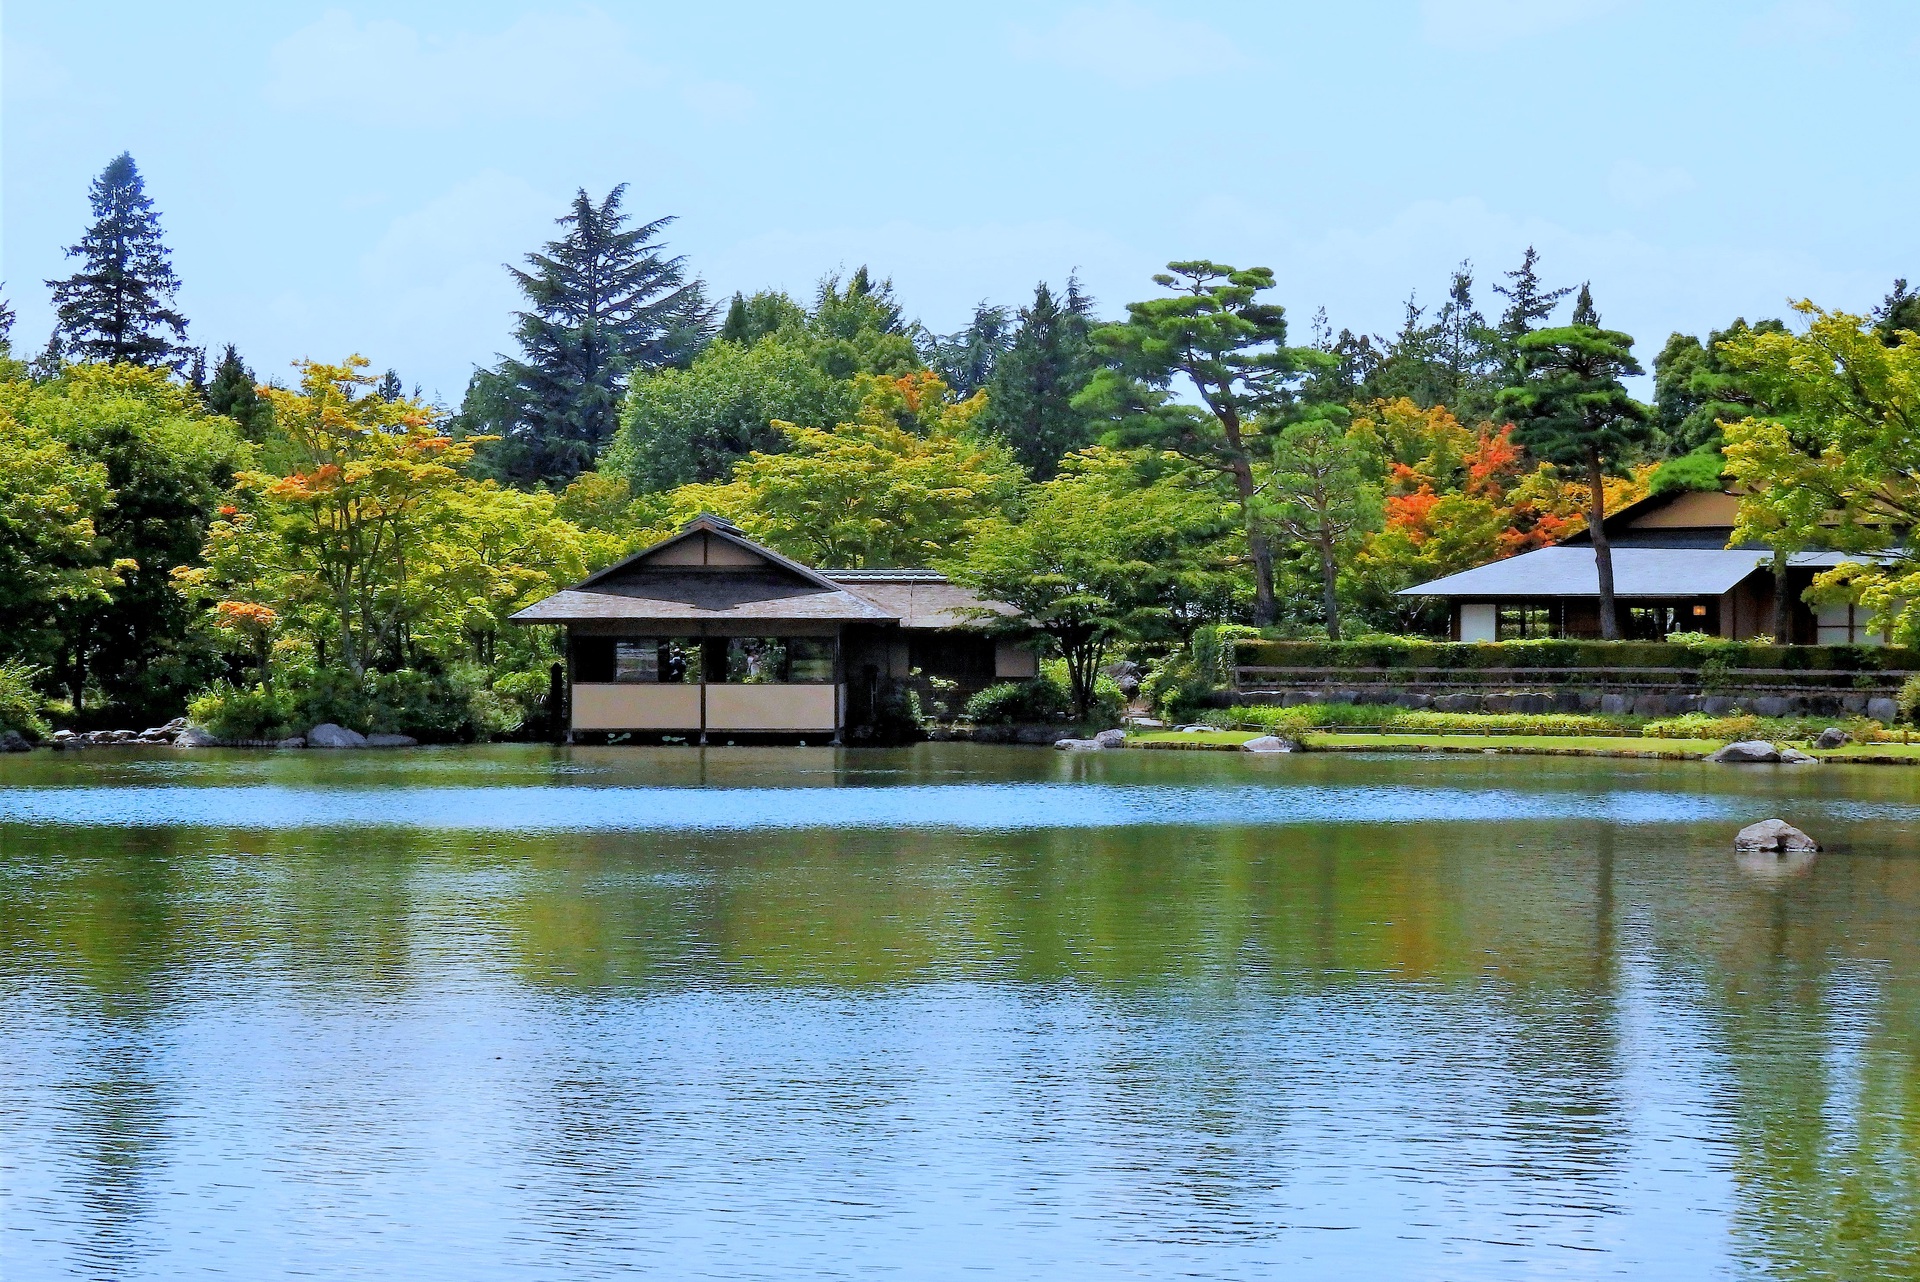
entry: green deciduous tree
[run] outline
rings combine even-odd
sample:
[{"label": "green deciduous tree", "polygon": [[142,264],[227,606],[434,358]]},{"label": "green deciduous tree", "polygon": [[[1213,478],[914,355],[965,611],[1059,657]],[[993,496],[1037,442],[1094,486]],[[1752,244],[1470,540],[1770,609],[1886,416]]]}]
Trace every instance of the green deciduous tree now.
[{"label": "green deciduous tree", "polygon": [[1332,641],[1341,637],[1338,583],[1342,565],[1364,535],[1380,527],[1383,511],[1379,477],[1384,462],[1373,442],[1350,430],[1345,411],[1326,406],[1321,412],[1285,428],[1275,440],[1273,462],[1256,502],[1260,518],[1312,553],[1319,569],[1326,631]]},{"label": "green deciduous tree", "polygon": [[1074,400],[1086,387],[1102,363],[1091,342],[1091,301],[1080,291],[1077,280],[1069,279],[1064,300],[1056,300],[1045,281],[1037,285],[1032,305],[1021,309],[1010,347],[995,366],[982,426],[1005,440],[1035,480],[1050,480],[1063,457],[1091,444],[1097,427],[1091,415],[1074,405]]},{"label": "green deciduous tree", "polygon": [[1212,485],[1185,466],[1141,468],[1140,461],[1103,449],[1069,456],[1061,473],[1029,494],[1022,519],[989,522],[968,554],[943,563],[950,576],[1015,609],[1013,616],[983,616],[981,621],[1002,631],[1048,636],[1065,659],[1075,719],[1087,717],[1105,655],[1118,641],[1166,634],[1183,603],[1220,595],[1228,569],[1227,539],[1238,522]]},{"label": "green deciduous tree", "polygon": [[62,280],[49,281],[67,356],[84,360],[173,367],[185,356],[186,319],[172,305],[179,282],[173,271],[156,212],[132,157],[124,152],[109,163],[92,185],[89,197],[94,223],[67,255],[83,259],[83,269]]},{"label": "green deciduous tree", "polygon": [[559,222],[564,234],[527,258],[528,270],[510,269],[529,305],[518,316],[516,335],[523,357],[505,361],[493,375],[475,380],[464,427],[473,434],[499,434],[502,439],[487,453],[485,467],[502,478],[520,483],[563,482],[592,466],[618,427],[620,405],[631,375],[691,361],[708,338],[712,313],[700,281],[688,275],[683,258],[666,256],[657,240],[669,217],[634,226],[621,207],[624,184],[596,203],[582,189]]},{"label": "green deciduous tree", "polygon": [[1920,566],[1909,538],[1920,525],[1920,336],[1909,329],[1891,345],[1872,318],[1825,310],[1803,301],[1795,310],[1810,320],[1805,333],[1752,332],[1723,345],[1723,356],[1754,388],[1766,411],[1727,425],[1726,466],[1744,488],[1734,540],[1763,542],[1783,554],[1818,546],[1858,554],[1860,560],[1817,578],[1815,591],[1857,599],[1901,645],[1920,643]]},{"label": "green deciduous tree", "polygon": [[1755,332],[1784,332],[1783,322],[1772,318],[1750,325],[1741,317],[1725,330],[1713,331],[1704,345],[1697,337],[1674,333],[1654,361],[1655,396],[1653,421],[1658,444],[1669,457],[1700,451],[1717,451],[1721,437],[1720,423],[1747,417],[1757,408],[1752,392],[1739,372],[1728,366],[1720,348],[1726,343]]},{"label": "green deciduous tree", "polygon": [[[1244,529],[1255,580],[1254,619],[1270,625],[1277,617],[1272,550],[1267,532],[1255,516],[1256,464],[1268,451],[1263,436],[1295,406],[1302,377],[1330,362],[1321,351],[1287,346],[1284,308],[1258,297],[1273,286],[1273,273],[1267,268],[1237,269],[1201,260],[1169,264],[1168,272],[1154,277],[1172,295],[1128,305],[1128,321],[1094,330],[1093,343],[1113,365],[1098,372],[1075,406],[1107,419],[1109,444],[1172,451],[1225,480]],[[1200,402],[1198,406],[1176,401],[1172,388],[1182,380]]]},{"label": "green deciduous tree", "polygon": [[1605,478],[1639,457],[1651,439],[1651,412],[1628,394],[1621,378],[1642,373],[1628,334],[1601,328],[1588,288],[1582,287],[1571,325],[1523,333],[1515,343],[1517,383],[1501,392],[1497,403],[1516,425],[1515,438],[1532,456],[1585,479],[1590,489],[1589,528],[1595,552],[1602,637],[1612,641],[1620,636],[1610,544],[1605,529]]}]

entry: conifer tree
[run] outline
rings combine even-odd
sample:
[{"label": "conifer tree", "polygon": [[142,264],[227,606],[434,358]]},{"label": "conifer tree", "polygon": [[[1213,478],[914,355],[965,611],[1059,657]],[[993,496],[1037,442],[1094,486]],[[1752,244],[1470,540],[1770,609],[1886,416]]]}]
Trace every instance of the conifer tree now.
[{"label": "conifer tree", "polygon": [[1909,290],[1906,278],[1898,278],[1894,283],[1893,290],[1873,313],[1876,333],[1888,347],[1898,346],[1900,341],[1898,336],[1901,331],[1920,332],[1920,294]]},{"label": "conifer tree", "polygon": [[1077,279],[1069,278],[1064,301],[1057,301],[1045,281],[1037,285],[1033,304],[1020,310],[1018,324],[1006,354],[1000,358],[991,381],[984,425],[1005,440],[1028,472],[1039,482],[1053,478],[1063,456],[1092,444],[1098,429],[1090,415],[1073,407],[1072,400],[1084,390],[1101,363],[1089,339],[1092,302],[1081,291]]},{"label": "conifer tree", "polygon": [[1504,274],[1510,284],[1493,286],[1494,291],[1508,300],[1508,305],[1496,327],[1497,342],[1508,385],[1519,376],[1518,341],[1549,318],[1562,300],[1573,291],[1571,287],[1548,289],[1543,287],[1537,270],[1539,259],[1536,249],[1530,245],[1526,250],[1520,267]]},{"label": "conifer tree", "polygon": [[527,258],[528,270],[509,269],[529,303],[519,314],[516,335],[523,358],[506,360],[498,371],[509,387],[496,401],[511,409],[508,422],[471,425],[504,436],[488,460],[490,469],[520,483],[565,482],[591,467],[618,427],[620,404],[632,374],[688,363],[710,336],[713,316],[700,280],[688,275],[683,257],[667,257],[657,239],[671,217],[632,226],[621,205],[627,188],[622,184],[597,203],[579,189],[568,213],[557,220],[564,234]]},{"label": "conifer tree", "polygon": [[271,417],[271,405],[258,394],[255,375],[242,361],[234,344],[228,344],[208,383],[204,398],[209,412],[227,417],[238,425],[246,438],[256,443],[263,442]]},{"label": "conifer tree", "polygon": [[1518,380],[1499,394],[1498,407],[1513,417],[1516,441],[1532,455],[1586,481],[1590,489],[1589,528],[1596,558],[1601,634],[1606,641],[1620,638],[1610,545],[1605,528],[1604,477],[1619,472],[1646,446],[1652,434],[1651,411],[1630,396],[1620,379],[1644,372],[1632,353],[1633,338],[1625,333],[1602,329],[1588,287],[1582,286],[1570,325],[1524,333],[1517,339]]},{"label": "conifer tree", "polygon": [[[16,319],[16,315],[10,304],[4,297],[0,297],[0,356],[11,354],[11,331]],[[0,282],[2,288],[4,282]]]},{"label": "conifer tree", "polygon": [[969,326],[951,335],[928,335],[923,352],[926,363],[953,390],[963,396],[971,395],[991,381],[998,363],[1010,347],[1014,332],[1011,315],[1006,307],[989,304],[983,300],[976,305]]},{"label": "conifer tree", "polygon": [[125,152],[109,163],[92,185],[89,198],[95,222],[79,242],[65,252],[84,261],[82,270],[63,280],[49,282],[67,355],[84,360],[175,367],[186,357],[186,319],[171,305],[179,284],[162,237],[159,219],[132,157]]}]

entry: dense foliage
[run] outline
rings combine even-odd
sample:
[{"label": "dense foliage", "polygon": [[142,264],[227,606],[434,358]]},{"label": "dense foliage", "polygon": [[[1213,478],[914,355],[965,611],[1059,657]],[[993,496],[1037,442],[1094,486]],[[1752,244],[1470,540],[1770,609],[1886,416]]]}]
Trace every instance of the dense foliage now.
[{"label": "dense foliage", "polygon": [[982,694],[976,717],[1104,714],[1110,661],[1131,659],[1161,707],[1204,707],[1234,661],[1328,665],[1905,668],[1908,651],[1547,642],[1461,647],[1367,634],[1438,634],[1445,615],[1403,588],[1569,537],[1649,491],[1742,487],[1741,534],[1773,547],[1780,570],[1801,549],[1839,550],[1853,559],[1819,578],[1818,598],[1857,602],[1897,641],[1920,640],[1920,573],[1912,559],[1920,301],[1901,281],[1871,317],[1800,308],[1803,324],[1737,320],[1705,337],[1673,335],[1654,360],[1653,403],[1635,400],[1633,338],[1602,327],[1590,294],[1549,284],[1535,250],[1492,280],[1499,307],[1482,310],[1472,264],[1459,264],[1435,310],[1410,299],[1393,335],[1336,331],[1323,310],[1299,345],[1270,269],[1181,260],[1153,279],[1159,290],[1105,322],[1076,280],[1039,284],[1023,307],[981,301],[958,331],[938,334],[912,320],[890,280],[865,268],[824,278],[810,297],[740,292],[719,315],[698,275],[660,241],[671,217],[630,218],[623,186],[596,200],[579,191],[552,239],[512,274],[526,301],[512,332],[519,354],[477,371],[455,415],[356,358],[299,364],[291,385],[261,379],[232,344],[214,360],[187,346],[168,252],[138,169],[123,155],[93,185],[94,222],[73,250],[83,270],[53,285],[60,328],[31,367],[11,357],[12,310],[0,302],[0,720],[10,729],[159,722],[185,709],[229,737],[270,738],[321,720],[450,740],[541,730],[555,638],[506,623],[513,611],[709,511],[796,559],[825,567],[934,566],[1004,605],[978,623],[1040,648],[1051,675]]}]

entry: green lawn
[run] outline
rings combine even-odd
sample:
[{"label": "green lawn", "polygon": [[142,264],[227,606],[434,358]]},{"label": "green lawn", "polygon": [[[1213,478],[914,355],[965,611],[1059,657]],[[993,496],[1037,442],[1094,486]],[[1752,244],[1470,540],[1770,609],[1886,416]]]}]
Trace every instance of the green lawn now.
[{"label": "green lawn", "polygon": [[[1698,740],[1666,740],[1635,737],[1432,734],[1364,734],[1315,731],[1302,736],[1302,746],[1311,751],[1362,751],[1385,750],[1476,753],[1488,751],[1539,754],[1650,756],[1684,758],[1707,755],[1720,746],[1718,742]],[[1140,734],[1129,739],[1134,746],[1161,748],[1233,748],[1260,735],[1255,731],[1225,731],[1196,732],[1158,731]]]},{"label": "green lawn", "polygon": [[1836,750],[1810,750],[1825,760],[1844,762],[1850,760],[1882,760],[1906,762],[1920,764],[1920,743],[1907,744],[1897,743],[1855,743]]}]

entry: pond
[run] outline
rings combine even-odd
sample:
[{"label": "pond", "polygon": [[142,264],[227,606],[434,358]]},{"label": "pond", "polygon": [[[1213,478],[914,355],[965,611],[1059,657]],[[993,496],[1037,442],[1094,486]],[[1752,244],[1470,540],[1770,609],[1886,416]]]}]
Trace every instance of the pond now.
[{"label": "pond", "polygon": [[[378,754],[36,754],[0,763],[0,1277],[592,1279],[616,1277],[1408,1279],[1920,1277],[1920,769],[1727,767],[1675,762],[1046,751],[931,744],[909,750],[495,748]],[[1795,876],[1742,867],[1729,848],[1737,827],[1776,814],[1809,829],[1829,850]]]}]

